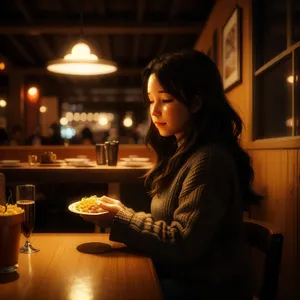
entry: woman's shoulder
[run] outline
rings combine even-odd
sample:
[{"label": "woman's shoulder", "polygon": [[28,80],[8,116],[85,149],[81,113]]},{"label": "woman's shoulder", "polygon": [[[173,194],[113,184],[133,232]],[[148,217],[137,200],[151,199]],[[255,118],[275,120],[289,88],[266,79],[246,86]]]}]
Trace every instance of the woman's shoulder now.
[{"label": "woman's shoulder", "polygon": [[200,147],[191,155],[187,163],[191,167],[200,166],[198,165],[203,165],[203,166],[208,164],[217,166],[224,165],[226,164],[228,167],[228,164],[234,163],[232,155],[229,150],[225,145],[218,143],[210,143],[212,144],[207,144]]}]

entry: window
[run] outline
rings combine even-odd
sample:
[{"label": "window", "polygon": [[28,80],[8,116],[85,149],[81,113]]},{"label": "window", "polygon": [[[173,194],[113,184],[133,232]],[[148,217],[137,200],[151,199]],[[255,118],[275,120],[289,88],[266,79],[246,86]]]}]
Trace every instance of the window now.
[{"label": "window", "polygon": [[253,0],[253,56],[254,60],[253,101],[253,139],[261,139],[293,136],[300,135],[300,56],[300,0]]}]

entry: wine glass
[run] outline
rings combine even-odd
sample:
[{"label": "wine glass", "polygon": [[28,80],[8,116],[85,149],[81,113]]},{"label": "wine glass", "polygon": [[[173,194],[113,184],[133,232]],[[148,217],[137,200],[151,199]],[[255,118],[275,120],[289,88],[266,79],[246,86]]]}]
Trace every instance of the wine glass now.
[{"label": "wine glass", "polygon": [[17,185],[16,190],[16,204],[24,210],[24,220],[22,223],[22,232],[26,239],[24,246],[20,248],[20,253],[32,253],[40,251],[32,246],[30,242],[30,237],[34,227],[35,219],[35,185]]}]

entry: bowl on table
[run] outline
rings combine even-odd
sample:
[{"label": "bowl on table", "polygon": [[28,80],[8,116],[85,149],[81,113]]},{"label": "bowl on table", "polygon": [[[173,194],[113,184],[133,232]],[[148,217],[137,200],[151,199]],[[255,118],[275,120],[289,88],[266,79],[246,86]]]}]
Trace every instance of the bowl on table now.
[{"label": "bowl on table", "polygon": [[87,158],[66,158],[65,161],[66,161],[68,165],[73,166],[84,166],[89,164],[90,160]]}]

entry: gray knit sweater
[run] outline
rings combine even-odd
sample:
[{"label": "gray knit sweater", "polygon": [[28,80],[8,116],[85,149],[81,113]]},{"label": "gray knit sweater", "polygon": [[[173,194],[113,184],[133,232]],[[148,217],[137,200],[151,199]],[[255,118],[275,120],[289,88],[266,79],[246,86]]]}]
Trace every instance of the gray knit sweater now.
[{"label": "gray knit sweater", "polygon": [[162,267],[169,277],[188,282],[207,282],[215,286],[219,286],[231,284],[243,285],[243,281],[249,273],[249,257],[244,243],[242,227],[242,202],[235,163],[230,153],[225,147],[213,144],[200,149],[191,156],[181,168],[168,188],[152,199],[151,208],[151,213],[137,212],[125,207],[115,216],[109,239],[124,243],[130,247],[142,251],[153,259],[155,263]]}]

